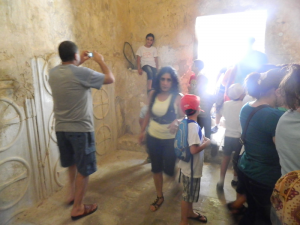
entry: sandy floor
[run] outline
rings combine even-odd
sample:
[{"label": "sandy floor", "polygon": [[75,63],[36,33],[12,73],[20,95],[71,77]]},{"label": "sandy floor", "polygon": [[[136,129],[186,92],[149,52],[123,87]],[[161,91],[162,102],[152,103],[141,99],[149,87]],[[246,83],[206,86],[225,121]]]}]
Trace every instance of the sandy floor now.
[{"label": "sandy floor", "polygon": [[[181,184],[178,183],[178,176],[175,178],[169,178],[165,177],[164,186],[164,190],[165,202],[157,212],[151,212],[148,207],[156,197],[155,191],[149,164],[144,163],[146,157],[146,153],[126,151],[117,151],[101,159],[98,163],[98,171],[91,176],[87,193],[84,202],[87,203],[99,203],[98,211],[91,215],[76,221],[72,221],[70,217],[71,207],[64,204],[66,193],[66,189],[64,188],[38,206],[30,209],[20,215],[16,221],[11,221],[10,224],[23,225],[63,225],[72,224],[77,225],[81,224],[88,225],[174,225],[179,224],[180,218]],[[204,168],[204,172],[201,183],[200,198],[199,202],[194,205],[194,209],[206,215],[208,219],[208,224],[213,225],[235,225],[234,218],[231,217],[224,205],[225,203],[235,199],[235,191],[230,185],[232,177],[232,169],[228,170],[223,193],[216,192],[216,184],[219,178],[219,173],[220,165],[213,163],[205,163]],[[196,221],[190,221],[190,225],[195,224],[202,224]]]}]

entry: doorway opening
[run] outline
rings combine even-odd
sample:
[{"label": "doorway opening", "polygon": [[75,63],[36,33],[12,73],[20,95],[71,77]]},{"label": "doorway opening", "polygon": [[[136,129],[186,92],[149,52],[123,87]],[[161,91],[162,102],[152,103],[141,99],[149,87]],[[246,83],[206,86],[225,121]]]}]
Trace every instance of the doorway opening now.
[{"label": "doorway opening", "polygon": [[198,42],[198,59],[202,60],[205,66],[203,72],[209,80],[207,91],[211,93],[215,91],[216,81],[217,76],[222,68],[227,68],[239,62],[247,52],[249,45],[249,38],[255,38],[255,42],[253,45],[253,49],[265,53],[265,35],[267,15],[267,11],[259,10],[261,11],[254,11],[208,16],[201,16],[196,19],[196,34]]}]

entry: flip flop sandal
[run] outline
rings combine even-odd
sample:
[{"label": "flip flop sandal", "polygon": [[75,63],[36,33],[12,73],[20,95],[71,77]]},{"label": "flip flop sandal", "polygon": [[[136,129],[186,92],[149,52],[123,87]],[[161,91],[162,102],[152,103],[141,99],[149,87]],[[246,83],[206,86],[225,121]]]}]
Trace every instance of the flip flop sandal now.
[{"label": "flip flop sandal", "polygon": [[[208,223],[206,222],[208,221],[206,216],[199,214],[201,213],[195,213],[199,216],[195,217],[188,217],[188,219],[196,220],[196,221],[204,223]],[[204,219],[206,220],[201,220],[202,217],[206,218]]]},{"label": "flip flop sandal", "polygon": [[81,215],[75,216],[71,216],[72,221],[73,220],[77,220],[84,217],[89,215],[95,212],[98,208],[97,204],[85,204],[84,207],[84,213]]},{"label": "flip flop sandal", "polygon": [[[149,206],[154,206],[155,210],[151,210],[150,208],[150,210],[153,212],[157,211],[161,205],[162,205],[164,201],[164,197],[162,196],[163,197],[159,197],[157,196],[156,200]],[[159,204],[158,205],[159,200],[161,200],[162,198],[162,202]]]}]

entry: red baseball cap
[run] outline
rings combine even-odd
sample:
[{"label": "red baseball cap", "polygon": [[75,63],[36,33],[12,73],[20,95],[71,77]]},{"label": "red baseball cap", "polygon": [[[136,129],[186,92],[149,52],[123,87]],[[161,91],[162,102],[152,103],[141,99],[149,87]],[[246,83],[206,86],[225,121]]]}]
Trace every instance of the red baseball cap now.
[{"label": "red baseball cap", "polygon": [[188,94],[184,96],[181,100],[181,108],[184,113],[186,109],[187,110],[190,109],[194,110],[198,110],[200,106],[200,97],[196,96],[197,95]]}]

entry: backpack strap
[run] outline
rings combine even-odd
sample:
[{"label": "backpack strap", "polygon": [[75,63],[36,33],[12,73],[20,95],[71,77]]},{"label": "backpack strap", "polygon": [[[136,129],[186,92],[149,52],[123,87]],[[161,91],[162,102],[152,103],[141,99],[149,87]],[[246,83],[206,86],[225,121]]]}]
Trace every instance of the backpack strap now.
[{"label": "backpack strap", "polygon": [[191,155],[191,179],[190,190],[190,194],[192,194],[193,190],[193,155]]},{"label": "backpack strap", "polygon": [[249,124],[249,123],[251,119],[254,115],[255,113],[264,108],[269,107],[269,105],[263,104],[265,105],[261,105],[257,107],[252,111],[247,120],[245,124],[245,127],[242,133],[240,140],[241,144],[243,145],[245,144],[246,132],[248,128]]},{"label": "backpack strap", "polygon": [[[192,194],[193,190],[193,177],[194,173],[193,168],[193,154],[191,154],[191,177],[190,190],[190,194]],[[197,122],[193,120],[187,120],[187,127],[189,123],[195,123],[199,126]],[[187,133],[188,133],[188,129],[187,128]],[[188,138],[188,134],[187,135]]]},{"label": "backpack strap", "polygon": [[181,180],[181,167],[180,170],[178,181],[180,184]]}]

